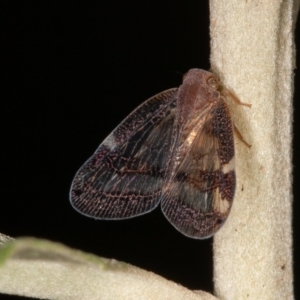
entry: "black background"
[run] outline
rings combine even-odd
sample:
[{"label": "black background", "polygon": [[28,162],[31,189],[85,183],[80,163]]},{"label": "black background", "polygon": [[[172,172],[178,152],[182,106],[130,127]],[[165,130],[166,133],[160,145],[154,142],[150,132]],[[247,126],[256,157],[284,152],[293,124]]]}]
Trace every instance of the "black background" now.
[{"label": "black background", "polygon": [[[187,238],[173,228],[158,209],[144,216],[124,221],[97,221],[79,214],[70,206],[68,194],[72,180],[77,170],[96,149],[102,140],[138,105],[149,97],[163,90],[180,85],[184,73],[191,68],[209,69],[209,12],[208,1],[82,1],[78,2],[48,1],[2,1],[0,5],[1,17],[0,35],[1,113],[1,186],[0,231],[12,237],[33,236],[60,242],[66,245],[105,257],[127,262],[158,274],[192,289],[200,289],[212,292],[212,239],[199,241]],[[295,273],[299,273],[297,268],[299,247],[297,234],[300,190],[295,184],[294,223]],[[299,123],[297,119],[299,91],[299,76],[295,77],[295,105],[294,140],[298,141]],[[295,141],[294,148],[295,183],[299,175],[299,147]],[[295,42],[300,45],[298,34]],[[300,293],[296,285],[296,295]]]}]

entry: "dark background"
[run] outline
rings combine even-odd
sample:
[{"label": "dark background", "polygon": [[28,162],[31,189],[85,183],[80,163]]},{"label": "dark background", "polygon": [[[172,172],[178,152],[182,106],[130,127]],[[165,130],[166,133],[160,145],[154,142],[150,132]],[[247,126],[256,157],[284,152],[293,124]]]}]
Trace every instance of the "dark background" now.
[{"label": "dark background", "polygon": [[[191,68],[209,69],[209,12],[208,1],[82,1],[78,2],[46,1],[1,1],[0,51],[1,101],[1,188],[0,231],[12,237],[31,236],[57,241],[69,246],[109,258],[114,258],[154,272],[189,288],[213,291],[212,274],[212,239],[200,241],[187,238],[175,230],[166,220],[159,209],[140,217],[124,221],[97,221],[79,214],[70,206],[68,194],[72,180],[77,170],[96,149],[104,138],[137,106],[149,97],[163,90],[180,85],[184,73]],[[294,209],[294,271],[299,275],[299,245],[297,235],[300,226],[297,216],[300,206],[298,199],[300,191],[296,184],[294,190],[295,196]],[[294,140],[298,140],[299,121],[296,116],[299,109],[299,77],[296,73],[295,84],[295,105]],[[295,141],[294,148],[295,184],[299,175],[299,147]],[[299,48],[300,42],[298,33],[295,41]],[[296,295],[300,295],[299,288],[295,285]],[[4,299],[14,297],[0,295]]]}]

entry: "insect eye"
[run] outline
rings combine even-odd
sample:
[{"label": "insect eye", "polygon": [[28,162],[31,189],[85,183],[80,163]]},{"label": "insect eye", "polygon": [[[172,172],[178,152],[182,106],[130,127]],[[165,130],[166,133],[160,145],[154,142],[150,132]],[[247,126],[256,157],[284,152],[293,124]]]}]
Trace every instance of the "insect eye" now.
[{"label": "insect eye", "polygon": [[218,90],[219,88],[219,82],[218,78],[214,77],[209,77],[207,80],[208,85],[210,85],[213,89]]}]

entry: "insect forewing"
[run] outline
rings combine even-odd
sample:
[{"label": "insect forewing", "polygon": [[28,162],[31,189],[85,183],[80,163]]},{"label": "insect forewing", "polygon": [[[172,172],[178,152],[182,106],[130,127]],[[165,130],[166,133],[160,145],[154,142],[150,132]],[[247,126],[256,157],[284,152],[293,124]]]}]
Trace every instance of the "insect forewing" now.
[{"label": "insect forewing", "polygon": [[[184,148],[184,143],[188,142],[188,135],[196,135],[191,145],[188,146],[185,155],[178,155],[182,159],[168,180],[163,191],[161,206],[163,212],[169,221],[181,232],[189,237],[198,238],[206,238],[214,234],[224,223],[229,213],[233,199],[235,187],[233,128],[226,103],[222,100],[214,103],[209,107],[203,107],[202,112],[195,116],[195,119],[190,119],[182,129],[174,146],[174,149]],[[182,132],[187,131],[187,127],[189,130],[182,139]],[[209,113],[205,112],[209,108]],[[228,119],[223,117],[228,115]],[[178,146],[183,143],[181,147]]]},{"label": "insect forewing", "polygon": [[163,92],[147,100],[134,111],[107,137],[94,154],[78,171],[73,181],[70,193],[70,200],[74,208],[85,215],[101,219],[120,219],[133,217],[153,210],[159,203],[162,188],[166,175],[166,169],[174,121],[176,105],[177,88]]}]

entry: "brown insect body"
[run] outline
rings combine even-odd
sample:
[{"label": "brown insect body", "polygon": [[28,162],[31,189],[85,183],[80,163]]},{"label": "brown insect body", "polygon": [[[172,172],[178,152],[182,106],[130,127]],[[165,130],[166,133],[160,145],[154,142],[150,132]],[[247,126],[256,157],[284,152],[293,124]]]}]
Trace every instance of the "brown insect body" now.
[{"label": "brown insect body", "polygon": [[134,217],[153,210],[160,203],[163,212],[172,225],[185,235],[195,238],[206,238],[214,234],[224,223],[229,213],[234,196],[235,186],[233,126],[221,83],[215,75],[204,70],[192,69],[184,77],[183,83],[179,88],[165,91],[147,100],[128,116],[103,142],[92,157],[83,165],[74,178],[70,194],[71,203],[76,210],[88,216],[103,219],[121,219]]},{"label": "brown insect body", "polygon": [[[201,238],[210,236],[220,228],[228,216],[234,196],[235,184],[233,127],[226,100],[220,92],[222,87],[218,78],[211,73],[203,70],[191,69],[184,77],[183,84],[179,87],[177,103],[177,114],[175,124],[178,124],[177,130],[174,130],[173,142],[174,148],[170,160],[168,182],[163,190],[162,203],[162,210],[169,221],[180,231],[189,236]],[[176,180],[180,175],[184,173],[184,181]],[[164,196],[167,200],[163,202]]]}]

